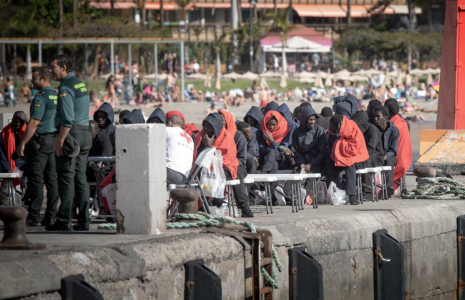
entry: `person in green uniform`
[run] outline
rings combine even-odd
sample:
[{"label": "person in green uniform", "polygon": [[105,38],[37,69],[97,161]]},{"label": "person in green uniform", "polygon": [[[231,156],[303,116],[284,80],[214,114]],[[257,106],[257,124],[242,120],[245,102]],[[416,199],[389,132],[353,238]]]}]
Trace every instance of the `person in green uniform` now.
[{"label": "person in green uniform", "polygon": [[53,79],[60,82],[58,94],[57,111],[55,119],[55,125],[58,130],[58,135],[54,145],[54,151],[56,155],[58,186],[61,204],[57,213],[55,223],[45,228],[49,231],[67,231],[71,229],[71,222],[73,199],[79,211],[77,224],[73,226],[72,230],[88,231],[90,222],[89,209],[90,192],[86,176],[86,171],[88,154],[92,144],[92,140],[89,128],[89,114],[90,98],[86,85],[72,74],[72,61],[67,55],[58,55],[51,62],[49,66]]},{"label": "person in green uniform", "polygon": [[[30,119],[26,131],[21,140],[19,145],[16,150],[18,157],[26,157],[28,183],[28,192],[30,199],[30,204],[27,209],[29,213],[25,223],[29,226],[44,226],[53,224],[57,210],[58,194],[54,148],[54,143],[56,139],[56,129],[54,125],[54,120],[56,113],[57,93],[50,85],[51,79],[51,75],[47,67],[41,67],[33,69],[31,82],[34,89],[38,91],[31,102],[30,109]],[[44,182],[47,190],[47,204],[44,217],[40,224],[40,211],[43,200],[43,191],[42,182]]]}]

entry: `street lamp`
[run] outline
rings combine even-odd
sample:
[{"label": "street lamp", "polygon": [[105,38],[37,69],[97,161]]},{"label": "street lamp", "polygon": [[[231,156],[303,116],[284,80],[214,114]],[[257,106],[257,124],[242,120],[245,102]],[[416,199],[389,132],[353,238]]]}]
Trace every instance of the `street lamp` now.
[{"label": "street lamp", "polygon": [[250,28],[250,71],[253,72],[253,9],[255,8],[256,2],[253,0],[250,3],[250,14],[249,18]]}]

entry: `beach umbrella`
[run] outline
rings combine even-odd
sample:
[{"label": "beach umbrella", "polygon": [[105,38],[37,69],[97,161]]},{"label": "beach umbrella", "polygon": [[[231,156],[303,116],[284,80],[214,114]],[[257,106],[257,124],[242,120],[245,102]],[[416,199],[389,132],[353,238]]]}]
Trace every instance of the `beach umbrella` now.
[{"label": "beach umbrella", "polygon": [[367,75],[366,71],[363,69],[361,69],[357,71],[352,73],[352,75]]},{"label": "beach umbrella", "polygon": [[303,78],[298,78],[297,81],[301,83],[314,83],[316,78],[310,77],[301,77]]},{"label": "beach umbrella", "polygon": [[303,71],[294,75],[294,78],[316,78],[316,73],[306,72],[307,71]]},{"label": "beach umbrella", "polygon": [[315,86],[319,87],[323,86],[323,82],[321,76],[320,71],[318,71],[317,74],[315,81]]},{"label": "beach umbrella", "polygon": [[399,85],[403,84],[403,81],[404,75],[401,70],[398,70],[397,76],[397,80],[396,80],[398,85]]},{"label": "beach umbrella", "polygon": [[205,78],[204,85],[205,88],[211,88],[211,75],[210,77],[209,73],[207,73]]},{"label": "beach umbrella", "polygon": [[325,84],[323,85],[330,87],[328,86],[332,86],[332,78],[333,76],[331,75],[331,71],[328,67],[327,77],[326,75]]},{"label": "beach umbrella", "polygon": [[420,69],[417,68],[412,70],[411,69],[410,74],[413,76],[420,76],[424,74],[424,71]]},{"label": "beach umbrella", "polygon": [[245,73],[240,76],[240,79],[249,80],[258,80],[259,78],[260,77],[256,74],[249,71]]},{"label": "beach umbrella", "polygon": [[[168,76],[166,73],[161,73],[163,74],[158,74],[157,78],[159,79],[157,80],[166,80]],[[154,73],[144,76],[145,79],[150,80],[155,80],[155,73]]]},{"label": "beach umbrella", "polygon": [[365,73],[364,75],[368,76],[372,76],[381,74],[382,72],[383,71],[372,69],[368,69],[370,70],[365,70],[364,73]]},{"label": "beach umbrella", "polygon": [[433,74],[429,73],[427,75],[427,82],[426,80],[427,86],[431,85],[433,81],[432,75]]},{"label": "beach umbrella", "polygon": [[[102,79],[108,80],[108,79],[111,75],[111,73],[107,73],[107,74],[100,75],[99,78]],[[118,79],[123,79],[124,77],[124,75],[120,74],[114,74],[113,76]]]},{"label": "beach umbrella", "polygon": [[215,87],[218,91],[219,90],[221,89],[221,75],[219,72],[216,77],[216,80]]},{"label": "beach umbrella", "polygon": [[279,78],[281,74],[270,71],[267,71],[267,72],[260,74],[260,77],[265,78]]},{"label": "beach umbrella", "polygon": [[288,87],[287,86],[287,84],[286,79],[284,75],[285,74],[281,75],[280,84],[279,82],[279,87],[284,88]]},{"label": "beach umbrella", "polygon": [[351,73],[346,69],[344,69],[340,71],[333,74],[335,78],[336,76],[336,78],[339,77],[347,77],[351,75]]},{"label": "beach umbrella", "polygon": [[265,77],[261,77],[260,83],[260,87],[262,88],[266,88],[265,87],[269,89],[269,86],[266,81]]},{"label": "beach umbrella", "polygon": [[224,75],[222,75],[222,79],[233,79],[235,80],[240,78],[241,76],[241,74],[234,72],[229,73]]},{"label": "beach umbrella", "polygon": [[349,77],[348,80],[354,82],[362,81],[366,82],[367,81],[367,77],[366,76],[358,75],[353,75]]},{"label": "beach umbrella", "polygon": [[387,69],[385,73],[385,78],[383,84],[386,88],[389,84],[390,86],[391,81],[390,74]]},{"label": "beach umbrella", "polygon": [[205,79],[207,75],[199,73],[194,73],[196,74],[187,75],[186,78],[189,79],[201,80],[205,80]]}]

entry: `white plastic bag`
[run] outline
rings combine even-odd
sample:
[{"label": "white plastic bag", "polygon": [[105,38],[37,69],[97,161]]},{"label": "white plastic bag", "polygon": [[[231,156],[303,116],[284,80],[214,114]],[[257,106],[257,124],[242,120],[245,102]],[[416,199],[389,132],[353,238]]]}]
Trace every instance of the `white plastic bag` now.
[{"label": "white plastic bag", "polygon": [[334,182],[331,182],[328,188],[327,193],[328,200],[331,204],[336,205],[344,205],[346,202],[346,194],[345,190],[342,190],[338,188]]},{"label": "white plastic bag", "polygon": [[226,178],[223,168],[223,160],[222,155],[220,150],[216,150],[214,155],[212,159],[212,163],[210,168],[202,168],[201,173],[201,177],[200,184],[202,188],[203,192],[206,197],[219,198],[224,199],[224,194]]},{"label": "white plastic bag", "polygon": [[380,186],[382,186],[382,178],[380,170],[375,173],[375,180],[376,186],[375,190],[378,196],[378,199],[383,199],[382,190]]}]

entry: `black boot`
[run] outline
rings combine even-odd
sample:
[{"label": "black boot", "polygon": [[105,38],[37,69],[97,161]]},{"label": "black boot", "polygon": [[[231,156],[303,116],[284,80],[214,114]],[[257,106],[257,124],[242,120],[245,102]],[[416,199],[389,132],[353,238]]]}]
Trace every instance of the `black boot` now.
[{"label": "black boot", "polygon": [[359,202],[355,195],[350,195],[349,197],[350,201],[350,205],[359,205]]}]

